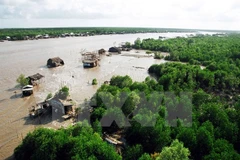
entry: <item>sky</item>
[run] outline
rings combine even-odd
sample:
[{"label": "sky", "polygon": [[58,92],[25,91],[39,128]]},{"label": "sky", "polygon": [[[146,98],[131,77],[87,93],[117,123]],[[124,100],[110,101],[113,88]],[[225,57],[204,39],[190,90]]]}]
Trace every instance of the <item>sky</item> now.
[{"label": "sky", "polygon": [[209,29],[230,30],[240,30],[240,0],[0,0],[0,28],[21,28],[44,27],[146,27],[169,28]]}]

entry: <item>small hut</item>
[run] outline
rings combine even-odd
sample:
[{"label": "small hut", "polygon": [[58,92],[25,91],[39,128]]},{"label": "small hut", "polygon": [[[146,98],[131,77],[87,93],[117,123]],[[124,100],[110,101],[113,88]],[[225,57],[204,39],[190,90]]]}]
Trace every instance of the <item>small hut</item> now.
[{"label": "small hut", "polygon": [[98,49],[98,54],[101,55],[101,54],[105,54],[106,50],[102,49],[100,49],[99,51]]},{"label": "small hut", "polygon": [[36,74],[35,74],[31,76],[28,77],[29,81],[29,84],[35,86],[33,85],[37,85],[41,82],[40,81],[44,76],[38,73]]},{"label": "small hut", "polygon": [[23,87],[22,90],[22,95],[25,96],[31,96],[29,95],[33,94],[33,86],[31,85],[27,85]]},{"label": "small hut", "polygon": [[64,61],[62,59],[58,57],[56,57],[48,59],[47,64],[48,68],[56,67],[64,65]]},{"label": "small hut", "polygon": [[121,54],[121,49],[117,47],[113,47],[109,48],[109,51],[107,52],[116,52],[120,54]]},{"label": "small hut", "polygon": [[71,102],[73,101],[64,101],[57,98],[54,98],[49,101],[50,106],[52,106],[52,110],[54,111],[53,117],[56,121],[56,119],[61,119],[65,120],[71,118],[75,113],[74,114],[73,104]]},{"label": "small hut", "polygon": [[96,67],[98,64],[99,57],[98,53],[90,52],[86,52],[88,53],[85,53],[81,56],[83,56],[82,59],[83,64],[84,68],[92,67]]}]

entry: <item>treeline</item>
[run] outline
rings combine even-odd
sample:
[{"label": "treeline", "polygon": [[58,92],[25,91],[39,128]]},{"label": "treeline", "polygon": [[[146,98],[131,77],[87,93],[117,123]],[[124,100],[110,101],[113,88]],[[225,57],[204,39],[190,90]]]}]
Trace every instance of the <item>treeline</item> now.
[{"label": "treeline", "polygon": [[[195,37],[189,38],[180,37],[176,38],[163,40],[159,39],[158,40],[154,39],[146,39],[142,40],[138,39],[135,41],[134,46],[137,49],[143,49],[155,51],[168,52],[171,54],[164,59],[174,61],[188,62],[191,64],[200,64],[205,66],[209,66],[209,65],[213,66],[218,65],[221,63],[225,65],[229,64],[227,65],[236,64],[238,68],[240,65],[240,34],[228,34],[226,35],[217,35],[213,36],[207,35],[199,35]],[[223,66],[219,66],[219,67],[223,68]],[[229,70],[234,69],[234,67]],[[229,69],[229,67],[226,68]],[[216,68],[211,68],[214,69]]]},{"label": "treeline", "polygon": [[178,63],[167,63],[164,65],[153,65],[148,69],[149,73],[154,75],[159,78],[158,81],[162,86],[165,90],[177,92],[186,91],[195,91],[199,89],[203,89],[205,91],[209,93],[213,93],[213,94],[225,96],[225,98],[237,99],[239,93],[240,81],[239,77],[240,73],[239,67],[233,64],[222,63],[208,66],[204,69],[197,65],[184,64]]},{"label": "treeline", "polygon": [[[225,91],[229,94],[234,94],[239,87],[240,67],[240,34],[228,34],[226,35],[214,35],[216,36],[204,35],[206,36],[200,35],[195,37],[189,38],[185,38],[181,37],[170,39],[165,40],[147,39],[142,40],[138,39],[135,42],[133,46],[136,48],[146,49],[148,50],[164,52],[168,52],[171,54],[165,57],[165,60],[173,61],[186,62],[193,65],[201,65],[207,69],[205,70],[195,69],[187,74],[194,74],[189,76],[185,78],[193,78],[198,74],[198,79],[192,84],[195,88],[201,85],[205,85],[205,90],[213,90],[218,92]],[[167,74],[167,72],[163,71],[164,77],[162,77],[162,82],[164,78],[171,83],[173,77]],[[160,69],[159,66],[152,66],[149,70],[155,72],[159,76]],[[184,77],[185,68],[182,72]],[[163,85],[166,87],[169,85]],[[174,67],[171,68],[174,70]]]},{"label": "treeline", "polygon": [[177,29],[156,28],[127,28],[121,27],[123,28],[115,27],[77,27],[75,28],[32,28],[20,29],[22,28],[16,29],[0,29],[0,40],[6,40],[7,37],[11,38],[8,40],[23,40],[29,38],[34,38],[39,35],[49,35],[49,37],[60,37],[62,34],[69,33],[67,34],[74,33],[75,36],[79,36],[79,34],[90,35],[114,34],[118,34],[137,33],[150,33],[169,32],[188,32],[193,31],[195,30]]}]

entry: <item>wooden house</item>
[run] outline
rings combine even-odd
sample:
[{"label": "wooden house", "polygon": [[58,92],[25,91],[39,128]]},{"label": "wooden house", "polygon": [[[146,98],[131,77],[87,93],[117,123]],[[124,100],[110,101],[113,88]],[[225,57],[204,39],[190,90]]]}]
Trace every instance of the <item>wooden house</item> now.
[{"label": "wooden house", "polygon": [[96,67],[98,64],[99,57],[98,53],[90,52],[86,52],[88,53],[85,53],[81,56],[83,56],[82,59],[83,66],[84,68],[91,67]]},{"label": "wooden house", "polygon": [[33,85],[38,85],[41,81],[41,80],[44,76],[38,73],[36,74],[35,74],[26,78],[30,79],[29,80],[29,84],[35,86]]}]

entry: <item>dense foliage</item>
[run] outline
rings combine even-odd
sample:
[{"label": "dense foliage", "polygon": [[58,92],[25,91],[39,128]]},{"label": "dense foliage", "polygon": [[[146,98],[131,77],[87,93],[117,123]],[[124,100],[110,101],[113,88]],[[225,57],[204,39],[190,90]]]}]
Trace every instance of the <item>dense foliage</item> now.
[{"label": "dense foliage", "polygon": [[40,160],[45,160],[66,159],[78,159],[87,160],[85,159],[93,160],[97,159],[104,160],[117,160],[122,158],[115,152],[114,148],[103,141],[99,134],[93,132],[93,130],[90,126],[82,124],[77,124],[76,126],[65,129],[56,130],[50,129],[40,128],[31,133],[29,133],[23,141],[22,144],[15,149],[15,158],[18,160],[25,160],[29,159]]},{"label": "dense foliage", "polygon": [[[167,60],[175,61],[188,62],[192,64],[201,64],[205,66],[209,66],[213,70],[220,69],[225,70],[224,67],[228,66],[226,71],[231,71],[239,68],[230,65],[235,64],[239,67],[240,63],[240,34],[228,34],[226,35],[215,35],[211,36],[209,35],[205,36],[201,35],[189,38],[180,37],[176,38],[163,40],[159,39],[146,39],[142,40],[138,39],[135,42],[135,48],[147,49],[148,50],[165,52],[169,52],[170,56],[166,57]],[[218,64],[221,63],[222,65]]]},{"label": "dense foliage", "polygon": [[167,160],[184,160],[188,159],[188,158],[190,154],[189,150],[188,149],[183,147],[183,144],[178,141],[179,140],[175,140],[171,143],[170,147],[164,147],[159,157],[156,158],[156,160],[162,160],[160,159]]},{"label": "dense foliage", "polygon": [[[130,120],[131,128],[125,128],[127,142],[129,146],[126,151],[133,149],[132,153],[136,150],[132,157],[134,160],[137,154],[140,159],[139,152],[144,156],[148,157],[146,153],[151,154],[155,152],[161,155],[164,147],[169,146],[172,141],[176,139],[184,143],[184,147],[187,147],[191,153],[189,158],[198,159],[214,159],[213,157],[223,157],[234,159],[240,158],[238,152],[240,151],[239,144],[240,140],[239,133],[239,129],[240,125],[239,120],[239,104],[240,72],[239,67],[240,39],[240,35],[229,35],[224,37],[212,36],[202,36],[191,38],[179,38],[164,40],[155,40],[151,39],[143,40],[137,39],[133,47],[157,51],[170,52],[170,56],[166,57],[168,60],[188,62],[190,64],[174,63],[168,63],[157,65],[152,65],[149,69],[149,73],[154,76],[156,80],[148,78],[143,83],[135,82],[133,83],[128,76],[122,77],[118,76],[111,79],[110,87],[105,85],[100,88],[95,96],[96,102],[95,108],[90,121],[100,120],[108,116],[109,112],[109,108],[116,108],[115,113],[122,113],[118,111],[119,97],[123,97],[122,93],[127,93],[128,96],[122,106],[121,109],[124,114]],[[164,94],[162,94],[170,91],[178,96],[170,99]],[[190,117],[181,117],[176,114],[186,112],[182,115],[189,115],[188,111],[192,112]],[[180,96],[184,92],[188,92],[192,94],[192,99],[187,96]],[[116,117],[119,126],[120,122],[125,123],[122,116]],[[224,154],[218,149],[220,143],[227,148],[222,150]],[[153,122],[153,120],[157,120],[153,127],[143,126]],[[192,117],[191,127],[187,127],[189,123]],[[110,128],[116,128],[114,122]],[[191,99],[192,106],[187,102]],[[161,93],[157,94],[152,94],[157,91]],[[228,155],[224,150],[229,150]],[[177,127],[172,126],[175,122]],[[207,67],[199,66],[201,64]],[[177,118],[171,118],[175,115]],[[166,125],[166,119],[169,125]],[[126,154],[128,158],[130,154]],[[158,114],[155,114],[156,109]]]},{"label": "dense foliage", "polygon": [[179,63],[167,63],[164,65],[152,65],[149,69],[149,73],[151,73],[158,77],[158,81],[161,86],[165,89],[163,90],[176,91],[190,91],[195,90],[201,88],[206,91],[210,92],[219,93],[221,92],[226,93],[231,95],[235,95],[236,91],[239,90],[240,81],[239,77],[240,73],[240,71],[234,64],[232,65],[236,67],[236,70],[229,72],[223,71],[229,67],[225,66],[223,70],[219,69],[212,71],[207,67],[207,68],[202,70],[200,66],[195,66],[187,64],[186,65]]},{"label": "dense foliage", "polygon": [[[235,97],[236,101],[229,105],[229,99],[226,99],[220,95],[214,94],[213,90],[207,89],[211,83],[207,83],[196,75],[195,73],[200,72],[203,74],[210,72],[206,69],[202,69],[198,66],[189,65],[178,63],[167,63],[159,65],[153,65],[149,70],[157,75],[158,81],[148,78],[143,82],[132,82],[129,76],[122,77],[118,76],[112,78],[110,85],[103,85],[92,100],[95,105],[94,110],[91,116],[91,121],[100,121],[109,116],[109,113],[119,116],[114,116],[119,126],[126,124],[124,117],[128,117],[131,127],[119,127],[125,128],[126,134],[126,138],[128,146],[123,157],[126,159],[136,159],[142,156],[149,157],[145,154],[159,153],[160,157],[163,155],[163,148],[169,146],[173,140],[178,139],[190,152],[190,158],[197,159],[210,159],[214,156],[220,158],[222,153],[218,148],[220,143],[224,144],[229,150],[229,153],[224,152],[224,157],[233,157],[230,159],[236,159],[240,158],[239,152],[240,150],[239,146],[240,142],[239,129],[240,125],[239,121],[240,103],[238,96]],[[103,127],[103,131],[119,130],[114,122],[110,127]],[[171,100],[165,93],[168,91],[173,91],[177,96]],[[189,91],[192,95],[192,99],[187,95],[181,95],[181,91]],[[178,118],[170,118],[178,113],[184,113],[185,117],[180,114]],[[119,110],[120,99],[126,99]],[[127,98],[124,98],[123,93],[127,93]],[[153,94],[156,90],[158,94]],[[127,152],[131,149],[131,154]],[[186,149],[186,155],[189,155]],[[168,76],[166,80],[165,76]]]}]

